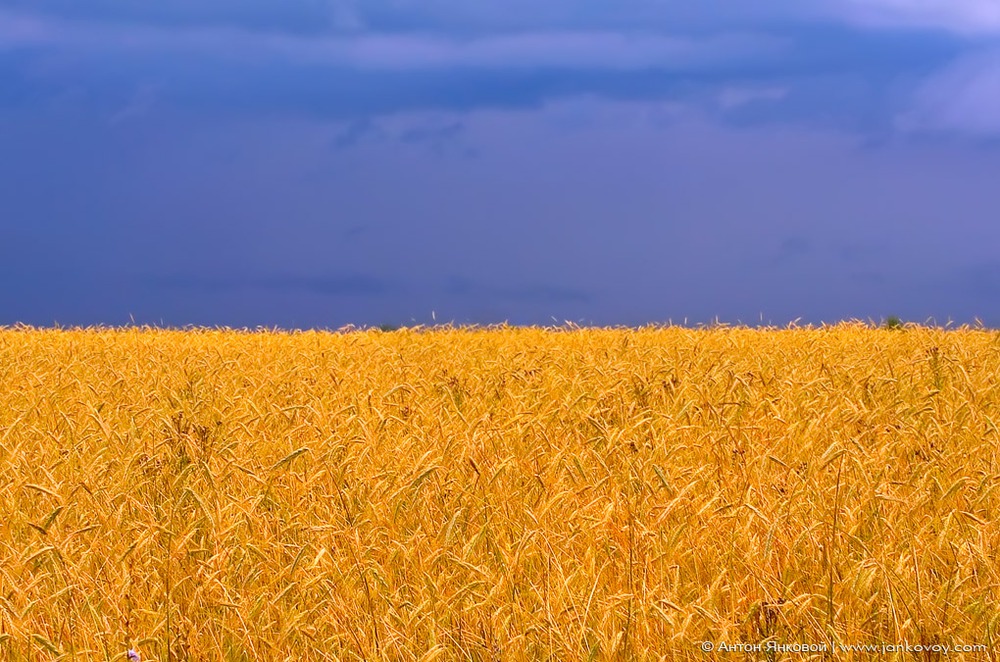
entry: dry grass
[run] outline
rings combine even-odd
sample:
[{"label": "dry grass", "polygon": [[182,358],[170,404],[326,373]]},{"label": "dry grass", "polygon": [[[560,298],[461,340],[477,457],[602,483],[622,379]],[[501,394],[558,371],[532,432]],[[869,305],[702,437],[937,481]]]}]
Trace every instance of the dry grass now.
[{"label": "dry grass", "polygon": [[[0,659],[122,660],[131,645],[147,660],[659,660],[713,660],[695,646],[700,640],[869,643],[995,643],[1000,625],[998,564],[1000,335],[985,330],[881,329],[844,325],[820,329],[462,330],[293,334],[146,330],[0,330]],[[760,655],[759,659],[809,659],[809,655]],[[870,654],[844,654],[836,659],[872,659]],[[936,659],[905,654],[880,659]]]}]

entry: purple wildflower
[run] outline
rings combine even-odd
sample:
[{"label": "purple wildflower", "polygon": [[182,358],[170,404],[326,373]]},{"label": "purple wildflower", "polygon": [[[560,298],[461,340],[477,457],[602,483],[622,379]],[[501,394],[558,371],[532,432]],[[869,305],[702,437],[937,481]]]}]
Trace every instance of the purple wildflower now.
[{"label": "purple wildflower", "polygon": [[129,649],[127,652],[127,659],[131,662],[141,662],[141,656],[137,651],[133,649]]}]

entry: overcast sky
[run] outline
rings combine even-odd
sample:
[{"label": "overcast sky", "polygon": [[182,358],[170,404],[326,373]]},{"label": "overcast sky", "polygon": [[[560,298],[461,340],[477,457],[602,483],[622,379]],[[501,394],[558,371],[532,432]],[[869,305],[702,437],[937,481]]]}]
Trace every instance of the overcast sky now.
[{"label": "overcast sky", "polygon": [[1000,7],[998,0],[545,0],[0,0],[0,324],[125,324],[320,327],[431,322],[632,325],[657,322],[825,322],[898,316],[915,321],[1000,323]]}]

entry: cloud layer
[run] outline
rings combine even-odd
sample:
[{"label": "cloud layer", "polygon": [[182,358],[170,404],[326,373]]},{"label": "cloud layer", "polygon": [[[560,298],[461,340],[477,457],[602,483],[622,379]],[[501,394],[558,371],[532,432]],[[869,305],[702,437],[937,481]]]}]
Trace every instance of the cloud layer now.
[{"label": "cloud layer", "polygon": [[[208,12],[182,3],[167,13],[111,2],[80,10],[76,4],[44,3],[31,10],[0,10],[0,107],[30,102],[53,110],[68,102],[118,122],[158,106],[184,108],[198,112],[250,115],[280,113],[307,117],[362,118],[411,110],[537,107],[551,100],[590,95],[619,100],[673,101],[715,108],[739,121],[781,120],[834,121],[880,131],[908,109],[904,97],[930,70],[947,68],[967,50],[961,41],[951,37],[890,32],[865,32],[818,21],[823,6],[782,14],[775,3],[764,3],[755,10],[737,11],[711,27],[703,10],[684,10],[682,3],[653,4],[635,1],[614,14],[618,19],[600,27],[576,20],[556,20],[569,11],[543,12],[533,26],[506,30],[498,6],[466,13],[495,18],[491,31],[441,27],[428,9],[421,29],[296,30],[299,19],[269,23],[270,31],[251,29],[254,21],[273,10],[273,3],[254,13],[251,6],[221,5]],[[668,30],[655,21],[642,25],[637,18],[656,15],[656,6],[683,19]],[[291,3],[285,11],[304,20],[321,5]],[[386,17],[390,9],[364,4],[365,10]],[[323,12],[343,13],[345,5],[323,5]],[[850,96],[866,89],[863,105]],[[406,5],[397,8],[400,16],[416,10]]]},{"label": "cloud layer", "polygon": [[624,324],[669,319],[815,320],[897,314],[911,318],[982,315],[995,284],[996,135],[1000,134],[1000,49],[994,3],[968,1],[828,0],[779,1],[579,0],[380,0],[232,0],[141,3],[130,0],[8,0],[0,12],[0,236],[0,321],[127,322],[207,323],[332,325],[438,319],[548,323],[553,318]]},{"label": "cloud layer", "polygon": [[843,10],[849,19],[865,26],[949,31],[967,35],[1000,35],[1000,4],[992,0],[844,0],[837,3],[831,3],[831,8]]},{"label": "cloud layer", "polygon": [[1000,49],[989,49],[962,58],[928,77],[917,89],[912,107],[898,117],[897,124],[902,130],[957,134],[968,137],[1000,137]]}]

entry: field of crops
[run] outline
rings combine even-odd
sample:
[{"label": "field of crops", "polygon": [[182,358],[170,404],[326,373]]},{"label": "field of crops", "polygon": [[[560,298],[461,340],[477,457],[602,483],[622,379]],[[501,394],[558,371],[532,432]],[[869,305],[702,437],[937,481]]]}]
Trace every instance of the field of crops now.
[{"label": "field of crops", "polygon": [[[883,329],[850,324],[814,329],[421,329],[332,333],[0,329],[0,660],[123,660],[130,647],[147,660],[746,660],[744,653],[703,653],[701,643],[982,644],[989,650],[964,659],[992,659],[1000,630],[1000,462],[1000,335],[988,330]],[[750,659],[830,659],[822,653],[759,653]],[[878,659],[940,659],[933,654],[905,652]],[[873,659],[871,654],[841,652],[835,659]]]}]

